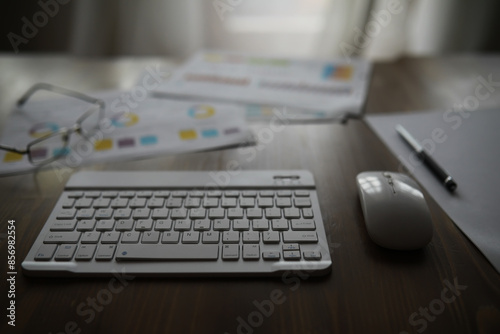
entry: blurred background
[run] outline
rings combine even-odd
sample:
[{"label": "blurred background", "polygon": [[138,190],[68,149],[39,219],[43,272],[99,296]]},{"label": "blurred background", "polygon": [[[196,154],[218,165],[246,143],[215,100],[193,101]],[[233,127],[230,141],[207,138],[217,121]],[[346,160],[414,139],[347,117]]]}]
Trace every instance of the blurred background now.
[{"label": "blurred background", "polygon": [[201,49],[221,49],[282,56],[326,58],[358,55],[374,60],[391,60],[405,55],[428,56],[454,53],[483,53],[500,51],[500,20],[495,20],[500,12],[500,1],[493,0],[205,0],[39,0],[35,1],[9,1],[1,20],[3,38],[0,43],[0,52],[30,53],[34,52],[57,53],[96,57],[153,55],[184,58]]}]

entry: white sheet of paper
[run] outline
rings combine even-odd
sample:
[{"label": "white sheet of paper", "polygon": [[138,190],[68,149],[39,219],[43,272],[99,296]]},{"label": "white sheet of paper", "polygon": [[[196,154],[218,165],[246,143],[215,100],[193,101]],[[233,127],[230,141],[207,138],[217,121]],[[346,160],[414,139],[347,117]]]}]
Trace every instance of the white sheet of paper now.
[{"label": "white sheet of paper", "polygon": [[[76,134],[72,134],[69,154],[56,161],[64,166],[74,167],[81,164],[139,158],[157,155],[197,151],[237,145],[252,142],[252,134],[246,122],[244,110],[238,106],[220,103],[202,104],[187,101],[147,98],[142,101],[124,101],[123,96],[129,92],[95,92],[92,96],[101,98],[106,102],[107,114],[110,122],[89,141]],[[63,99],[51,99],[33,103],[29,110],[17,109],[12,111],[3,130],[1,143],[23,149],[31,141],[45,134],[63,127],[71,127],[77,119],[88,107]],[[27,157],[0,151],[0,175],[17,172],[30,171],[33,167]],[[48,155],[53,148],[47,147]]]},{"label": "white sheet of paper", "polygon": [[184,65],[177,70],[170,79],[162,83],[155,91],[156,96],[175,96],[185,98],[197,98],[213,100],[223,100],[247,104],[247,118],[258,118],[266,115],[267,110],[274,107],[289,107],[292,114],[299,119],[310,119],[330,118],[348,113],[357,115],[361,112],[367,93],[371,67],[369,62],[358,59],[351,60],[335,59],[327,61],[264,57],[233,52],[205,51],[196,54]]},{"label": "white sheet of paper", "polygon": [[[497,128],[500,123],[500,111],[495,110],[480,111],[459,113],[450,111],[444,112],[439,111],[367,116],[366,121],[390,149],[413,174],[461,230],[480,250],[500,273],[500,226],[499,222],[500,212],[500,156],[498,146],[500,142],[500,133]],[[401,124],[419,141],[438,163],[456,180],[458,187],[454,193],[450,193],[425,166],[414,156],[406,143],[399,137],[394,128],[396,124]]]}]

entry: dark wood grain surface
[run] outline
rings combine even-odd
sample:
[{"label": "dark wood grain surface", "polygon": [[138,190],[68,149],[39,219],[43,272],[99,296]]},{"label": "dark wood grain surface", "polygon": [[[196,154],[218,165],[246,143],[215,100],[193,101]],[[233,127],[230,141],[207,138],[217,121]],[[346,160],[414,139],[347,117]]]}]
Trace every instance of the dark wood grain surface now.
[{"label": "dark wood grain surface", "polygon": [[[282,131],[275,133],[272,142],[258,144],[254,160],[238,148],[81,167],[87,170],[224,170],[229,161],[237,160],[243,169],[308,169],[314,174],[333,261],[332,274],[319,278],[302,277],[268,278],[28,278],[21,273],[20,265],[56,202],[70,173],[65,174],[63,182],[50,170],[16,176],[0,177],[0,253],[2,265],[0,269],[1,333],[312,333],[500,333],[500,276],[433,200],[429,198],[435,231],[432,242],[421,251],[407,253],[387,251],[373,244],[368,238],[354,180],[357,173],[368,170],[397,170],[398,162],[363,121],[355,120],[344,125],[330,124],[287,125]],[[474,92],[478,84],[477,77],[491,75],[499,82],[500,57],[482,56],[451,56],[437,59],[404,59],[391,63],[375,63],[366,109],[370,113],[450,108]],[[16,98],[35,82],[43,81],[87,92],[98,89],[130,88],[138,74],[148,65],[162,64],[173,69],[174,63],[160,58],[95,60],[53,56],[16,56],[0,55],[0,118],[2,126]],[[7,222],[16,219],[17,234],[16,327],[7,326],[6,303]],[[499,89],[479,107],[492,108],[500,106]],[[269,126],[263,122],[251,124],[256,133]],[[455,293],[448,287],[455,284],[462,286]]]}]

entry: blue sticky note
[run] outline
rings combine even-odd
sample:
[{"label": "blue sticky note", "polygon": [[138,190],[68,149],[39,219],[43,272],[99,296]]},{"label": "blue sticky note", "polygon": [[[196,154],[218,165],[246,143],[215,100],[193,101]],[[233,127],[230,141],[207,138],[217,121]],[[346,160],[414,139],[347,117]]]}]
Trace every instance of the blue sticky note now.
[{"label": "blue sticky note", "polygon": [[140,143],[145,146],[148,145],[153,145],[158,143],[158,139],[157,136],[151,135],[147,136],[144,136],[140,138]]}]

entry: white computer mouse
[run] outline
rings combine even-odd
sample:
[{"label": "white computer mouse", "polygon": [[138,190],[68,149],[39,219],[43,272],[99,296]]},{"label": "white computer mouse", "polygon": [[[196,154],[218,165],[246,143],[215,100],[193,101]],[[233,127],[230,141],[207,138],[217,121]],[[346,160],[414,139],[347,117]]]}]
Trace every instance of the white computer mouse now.
[{"label": "white computer mouse", "polygon": [[415,250],[423,247],[431,241],[433,233],[432,222],[430,212],[421,189],[415,181],[406,175],[392,172],[375,171],[360,173],[357,177],[358,190],[367,230],[370,237],[375,243],[382,247],[395,250]]}]

